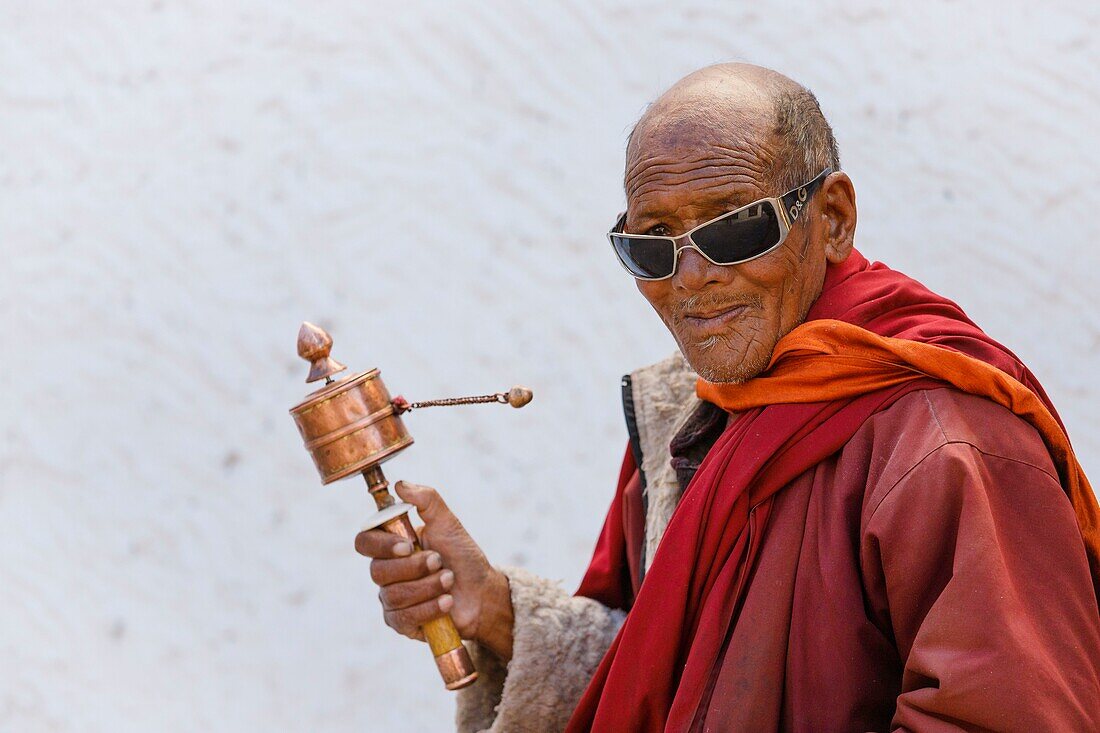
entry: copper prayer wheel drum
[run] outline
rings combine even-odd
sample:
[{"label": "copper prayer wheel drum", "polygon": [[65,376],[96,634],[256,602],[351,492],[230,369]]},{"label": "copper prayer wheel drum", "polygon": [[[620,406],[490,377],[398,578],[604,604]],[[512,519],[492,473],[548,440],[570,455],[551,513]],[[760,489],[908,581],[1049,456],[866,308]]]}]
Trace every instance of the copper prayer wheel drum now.
[{"label": "copper prayer wheel drum", "polygon": [[381,463],[414,442],[393,405],[391,396],[381,379],[379,369],[371,369],[325,386],[291,409],[291,414],[324,484],[330,483],[360,472],[372,465]]}]

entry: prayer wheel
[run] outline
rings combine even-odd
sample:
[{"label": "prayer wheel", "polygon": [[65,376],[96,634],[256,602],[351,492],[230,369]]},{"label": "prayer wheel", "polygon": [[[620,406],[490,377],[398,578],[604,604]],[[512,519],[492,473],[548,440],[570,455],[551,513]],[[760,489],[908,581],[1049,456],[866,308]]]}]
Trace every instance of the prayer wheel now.
[{"label": "prayer wheel", "polygon": [[[338,380],[331,377],[347,368],[329,357],[333,339],[322,329],[305,321],[298,334],[298,354],[310,363],[309,382],[325,379],[327,383],[289,411],[292,416],[324,485],[354,475],[363,475],[378,509],[362,529],[380,528],[407,539],[418,553],[422,548],[409,516],[412,505],[395,501],[380,465],[412,444],[413,440],[400,416],[415,408],[494,402],[520,407],[531,401],[532,393],[524,387],[514,387],[508,393],[410,403],[400,397],[392,398],[376,368]],[[476,682],[477,673],[450,616],[444,615],[426,623],[422,628],[447,689],[456,690]]]}]

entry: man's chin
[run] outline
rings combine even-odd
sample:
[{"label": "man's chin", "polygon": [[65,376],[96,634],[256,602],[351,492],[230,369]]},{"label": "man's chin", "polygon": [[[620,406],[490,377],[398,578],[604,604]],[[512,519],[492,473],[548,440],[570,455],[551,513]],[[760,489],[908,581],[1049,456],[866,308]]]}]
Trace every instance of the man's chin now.
[{"label": "man's chin", "polygon": [[771,354],[761,353],[761,349],[753,349],[747,354],[742,350],[715,345],[710,347],[680,348],[692,369],[704,380],[713,383],[742,383],[762,373],[767,367]]}]

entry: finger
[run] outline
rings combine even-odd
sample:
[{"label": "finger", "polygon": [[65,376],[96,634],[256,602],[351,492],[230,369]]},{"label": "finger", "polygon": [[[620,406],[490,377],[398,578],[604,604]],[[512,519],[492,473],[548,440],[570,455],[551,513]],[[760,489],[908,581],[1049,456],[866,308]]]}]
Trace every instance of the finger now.
[{"label": "finger", "polygon": [[395,486],[395,491],[402,500],[414,505],[417,509],[420,516],[426,523],[454,516],[438,492],[433,488],[402,481],[398,481]]},{"label": "finger", "polygon": [[409,608],[425,602],[433,600],[446,593],[454,586],[454,574],[449,570],[441,570],[426,577],[411,581],[394,583],[382,587],[379,596],[386,610],[397,610]]},{"label": "finger", "polygon": [[413,547],[411,543],[399,536],[380,529],[371,529],[360,532],[355,539],[355,545],[356,551],[365,556],[378,559],[386,559],[398,557],[406,557],[413,553]]},{"label": "finger", "polygon": [[393,559],[376,559],[371,562],[370,570],[372,581],[381,586],[421,579],[442,568],[442,557],[436,552],[419,552],[410,557]]},{"label": "finger", "polygon": [[435,618],[445,615],[453,605],[453,598],[449,595],[443,595],[438,598],[404,609],[384,611],[384,619],[386,624],[398,632],[415,639],[414,635],[424,623]]}]

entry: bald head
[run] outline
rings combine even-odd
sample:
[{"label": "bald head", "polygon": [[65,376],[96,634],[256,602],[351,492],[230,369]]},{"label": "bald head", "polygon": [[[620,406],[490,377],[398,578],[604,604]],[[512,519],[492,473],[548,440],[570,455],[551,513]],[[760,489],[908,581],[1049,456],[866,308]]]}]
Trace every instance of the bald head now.
[{"label": "bald head", "polygon": [[822,114],[817,100],[809,90],[778,72],[751,64],[729,63],[706,67],[681,79],[650,105],[631,133],[627,154],[626,186],[629,198],[632,177],[636,178],[651,150],[677,148],[687,157],[704,154],[707,148],[717,147],[732,154],[744,167],[757,173],[759,184],[775,196],[804,183],[826,167],[839,170],[839,156],[832,130]]}]

